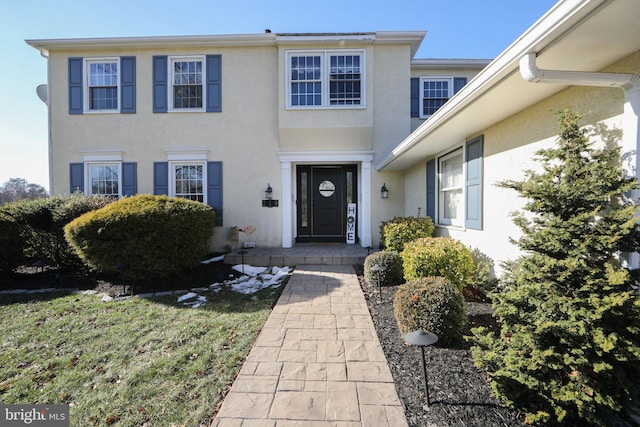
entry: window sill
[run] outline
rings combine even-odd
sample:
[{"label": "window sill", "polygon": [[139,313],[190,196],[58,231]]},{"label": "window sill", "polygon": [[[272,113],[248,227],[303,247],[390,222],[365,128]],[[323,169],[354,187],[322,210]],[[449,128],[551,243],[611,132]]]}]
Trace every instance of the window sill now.
[{"label": "window sill", "polygon": [[342,105],[338,106],[286,106],[285,110],[298,111],[323,110],[327,111],[336,110],[363,110],[367,108],[366,105]]},{"label": "window sill", "polygon": [[169,108],[168,113],[206,113],[206,109],[202,108],[194,109],[196,108],[192,109],[170,109]]}]

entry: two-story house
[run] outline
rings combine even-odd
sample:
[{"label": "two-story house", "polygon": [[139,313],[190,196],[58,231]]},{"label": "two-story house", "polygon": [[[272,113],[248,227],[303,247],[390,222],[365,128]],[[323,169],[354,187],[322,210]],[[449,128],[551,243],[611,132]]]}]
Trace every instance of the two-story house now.
[{"label": "two-story house", "polygon": [[[621,132],[620,142],[629,174],[640,174],[636,153],[640,144],[640,1],[636,0],[561,0],[493,61],[413,58],[426,33],[418,31],[324,34],[271,34],[27,41],[47,58],[51,193],[77,191],[124,196],[137,193],[169,194],[208,202],[220,215],[212,247],[222,249],[229,245],[229,227],[252,225],[258,230],[251,236],[259,246],[290,247],[299,241],[354,238],[358,245],[378,247],[380,222],[398,216],[426,214],[435,219],[437,235],[454,237],[499,264],[518,255],[518,249],[509,241],[520,233],[509,215],[525,203],[513,191],[495,185],[501,181],[523,179],[525,169],[536,169],[535,152],[556,142],[559,129],[556,111],[567,108],[585,114],[584,125],[603,125]],[[349,207],[355,211],[355,223],[346,221]],[[270,187],[274,201],[262,204]],[[628,259],[637,268],[637,255]]]},{"label": "two-story house", "polygon": [[[364,246],[376,245],[381,220],[403,214],[402,173],[380,173],[373,165],[450,97],[490,61],[413,61],[425,31],[328,34],[264,34],[96,39],[32,40],[27,42],[40,50],[49,63],[48,95],[50,138],[51,194],[79,191],[89,194],[106,194],[118,197],[141,193],[165,194],[207,202],[217,211],[220,228],[215,231],[213,247],[222,249],[229,245],[229,228],[252,224],[257,230],[252,236],[258,245],[291,247],[296,241],[353,240]],[[355,224],[346,222],[349,203],[355,213]],[[391,198],[382,200],[380,190],[385,185]],[[269,187],[274,202],[262,203]]]}]

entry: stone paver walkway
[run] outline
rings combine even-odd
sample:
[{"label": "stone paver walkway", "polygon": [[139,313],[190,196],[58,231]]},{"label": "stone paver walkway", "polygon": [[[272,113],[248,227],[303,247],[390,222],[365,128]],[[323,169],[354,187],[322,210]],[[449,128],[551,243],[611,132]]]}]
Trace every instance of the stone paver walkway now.
[{"label": "stone paver walkway", "polygon": [[406,427],[407,421],[356,275],[352,265],[304,265],[296,268],[225,400],[212,425],[216,427]]}]

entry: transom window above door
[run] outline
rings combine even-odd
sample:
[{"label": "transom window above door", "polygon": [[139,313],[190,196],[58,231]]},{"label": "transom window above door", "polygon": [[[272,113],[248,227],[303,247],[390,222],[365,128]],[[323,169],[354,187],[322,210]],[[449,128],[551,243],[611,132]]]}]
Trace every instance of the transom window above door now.
[{"label": "transom window above door", "polygon": [[345,107],[364,107],[364,51],[287,51],[287,108],[317,108],[328,107],[332,108]]}]

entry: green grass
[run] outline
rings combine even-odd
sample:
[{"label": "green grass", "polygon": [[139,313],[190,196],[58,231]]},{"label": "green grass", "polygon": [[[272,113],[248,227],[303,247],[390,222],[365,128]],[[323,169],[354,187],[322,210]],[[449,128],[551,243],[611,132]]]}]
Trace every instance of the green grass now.
[{"label": "green grass", "polygon": [[258,298],[232,293],[210,297],[207,304],[197,309],[178,306],[175,297],[151,300],[136,298],[124,301],[105,303],[95,296],[53,294],[29,298],[3,295],[0,305],[0,401],[6,404],[70,404],[71,426],[140,426],[144,424],[156,426],[206,426],[222,400],[222,393],[233,381],[279,294],[271,291],[262,291]]}]

